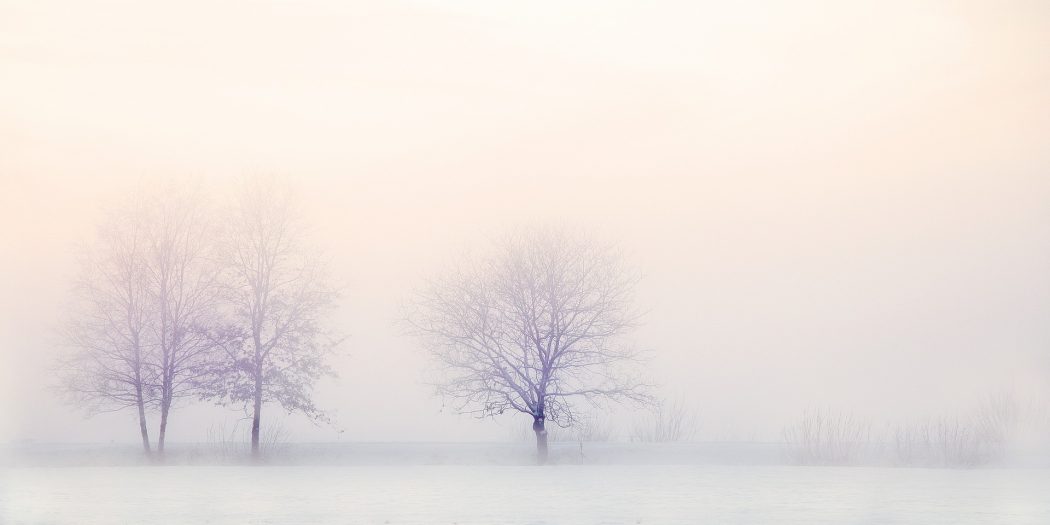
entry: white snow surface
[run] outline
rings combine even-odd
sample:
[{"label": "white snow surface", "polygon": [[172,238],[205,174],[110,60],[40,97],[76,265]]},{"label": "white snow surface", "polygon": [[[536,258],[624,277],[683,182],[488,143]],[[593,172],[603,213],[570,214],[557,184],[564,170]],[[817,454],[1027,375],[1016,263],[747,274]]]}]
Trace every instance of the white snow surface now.
[{"label": "white snow surface", "polygon": [[0,524],[83,524],[485,524],[807,524],[1050,524],[1050,469],[1032,468],[966,470],[857,467],[812,467],[769,465],[551,465],[543,467],[523,465],[460,465],[160,466],[90,466],[68,467],[17,466],[0,469]]}]

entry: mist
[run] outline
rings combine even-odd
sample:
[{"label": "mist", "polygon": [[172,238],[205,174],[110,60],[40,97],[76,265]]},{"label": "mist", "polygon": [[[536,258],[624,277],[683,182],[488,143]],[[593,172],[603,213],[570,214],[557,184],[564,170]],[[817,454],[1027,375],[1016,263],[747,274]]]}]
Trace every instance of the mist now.
[{"label": "mist", "polygon": [[[345,417],[345,433],[289,421],[299,439],[414,440],[494,438],[500,431],[446,414],[421,381],[422,353],[397,330],[398,303],[454,254],[511,226],[560,222],[593,229],[620,243],[644,274],[638,300],[647,320],[633,338],[653,352],[653,374],[670,395],[687,400],[720,426],[767,434],[808,406],[836,406],[884,417],[943,411],[1005,389],[1045,396],[1050,363],[1045,320],[1050,313],[1047,148],[1046,74],[1044,13],[1016,9],[990,17],[974,7],[944,5],[915,14],[902,4],[878,15],[863,8],[781,11],[753,17],[743,8],[657,4],[636,21],[631,6],[584,11],[593,22],[584,33],[538,4],[524,17],[497,7],[319,5],[314,9],[229,7],[199,18],[199,6],[154,13],[128,3],[51,17],[46,4],[7,6],[4,127],[5,228],[5,397],[4,438],[60,441],[73,414],[45,391],[55,315],[71,278],[76,245],[89,242],[106,202],[154,181],[195,180],[219,193],[247,174],[274,173],[293,179],[316,242],[330,253],[332,270],[347,290],[335,320],[350,335],[336,364],[340,378],[322,386],[320,402]],[[86,441],[120,439],[119,426],[107,418],[77,423]],[[380,408],[350,402],[378,389],[389,394]],[[248,17],[235,37],[221,21]],[[201,413],[197,429],[229,415]],[[199,437],[186,428],[172,430],[185,440]],[[936,20],[928,26],[900,13]]]},{"label": "mist", "polygon": [[[328,424],[275,408],[269,412],[288,443],[521,443],[531,424],[515,412],[482,419],[458,413],[433,386],[433,359],[404,328],[406,305],[434,278],[516,228],[563,228],[616,246],[624,262],[639,274],[633,301],[640,323],[626,338],[646,355],[642,369],[660,404],[679,407],[692,417],[691,442],[777,443],[809,413],[849,414],[888,440],[899,425],[972,413],[991,399],[1011,399],[1026,407],[1050,407],[1050,7],[1038,2],[747,2],[440,2],[183,2],[178,4],[37,2],[0,4],[0,393],[0,443],[135,444],[133,410],[88,416],[55,392],[54,363],[64,349],[59,331],[83,250],[97,244],[98,226],[128,196],[169,187],[193,187],[223,211],[246,179],[270,177],[285,183],[306,228],[305,244],[321,253],[340,298],[325,323],[345,336],[328,360],[336,375],[317,382],[312,400],[332,418]],[[241,408],[185,399],[177,405],[168,440],[197,444],[246,425]],[[613,442],[631,442],[651,407],[614,403],[594,413],[610,415]],[[1042,429],[1027,439],[1045,451]]]}]

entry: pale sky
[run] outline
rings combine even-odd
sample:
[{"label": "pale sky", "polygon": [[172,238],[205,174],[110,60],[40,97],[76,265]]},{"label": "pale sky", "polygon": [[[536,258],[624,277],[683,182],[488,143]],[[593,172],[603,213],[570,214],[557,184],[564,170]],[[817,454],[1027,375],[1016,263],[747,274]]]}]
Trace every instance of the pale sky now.
[{"label": "pale sky", "polygon": [[[476,421],[446,413],[423,381],[425,360],[417,342],[399,333],[397,308],[419,282],[468,247],[519,224],[552,223],[581,227],[619,243],[643,275],[637,306],[648,314],[633,339],[652,353],[651,371],[669,397],[680,398],[700,412],[707,431],[775,437],[780,425],[806,407],[824,406],[856,412],[878,423],[894,418],[942,414],[1004,388],[1045,399],[1050,391],[1050,6],[1043,1],[935,2],[509,2],[69,2],[0,0],[0,420],[0,440],[135,441],[132,413],[85,419],[47,389],[62,304],[74,275],[77,244],[88,243],[106,205],[137,188],[172,179],[196,179],[222,199],[236,180],[254,173],[277,173],[293,179],[316,237],[346,292],[332,323],[350,336],[335,363],[340,378],[320,385],[318,403],[334,412],[343,432],[287,417],[291,435],[301,440],[504,440],[524,420]],[[172,415],[171,440],[202,441],[208,428],[239,417],[228,410],[188,407]]]}]

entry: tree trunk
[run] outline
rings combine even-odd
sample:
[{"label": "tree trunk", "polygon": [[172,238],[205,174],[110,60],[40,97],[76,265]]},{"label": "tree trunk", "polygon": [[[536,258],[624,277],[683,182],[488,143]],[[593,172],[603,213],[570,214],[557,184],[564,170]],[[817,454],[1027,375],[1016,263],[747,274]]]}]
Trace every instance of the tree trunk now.
[{"label": "tree trunk", "polygon": [[138,332],[133,330],[132,332],[133,340],[134,363],[135,367],[134,372],[136,401],[139,418],[140,433],[145,454],[151,456],[151,447],[149,439],[145,411],[145,404],[143,392],[141,372],[142,366]]},{"label": "tree trunk", "polygon": [[151,448],[149,439],[143,399],[141,385],[136,385],[136,397],[139,419],[140,432],[144,451],[148,457],[151,453]]},{"label": "tree trunk", "polygon": [[548,457],[548,434],[545,428],[545,417],[541,415],[534,417],[533,429],[536,435],[537,451],[537,463],[540,465],[546,464]]},{"label": "tree trunk", "polygon": [[158,441],[157,452],[160,457],[164,454],[166,431],[169,410],[170,408],[170,401],[164,400],[162,399],[160,419],[160,424],[158,436]]},{"label": "tree trunk", "polygon": [[157,451],[159,456],[163,456],[165,447],[166,432],[169,414],[173,399],[173,379],[170,372],[171,364],[168,364],[162,384],[160,411],[160,422]]},{"label": "tree trunk", "polygon": [[262,394],[261,375],[256,374],[255,383],[253,417],[251,435],[251,453],[253,458],[258,459],[260,455],[260,425],[262,401]]}]

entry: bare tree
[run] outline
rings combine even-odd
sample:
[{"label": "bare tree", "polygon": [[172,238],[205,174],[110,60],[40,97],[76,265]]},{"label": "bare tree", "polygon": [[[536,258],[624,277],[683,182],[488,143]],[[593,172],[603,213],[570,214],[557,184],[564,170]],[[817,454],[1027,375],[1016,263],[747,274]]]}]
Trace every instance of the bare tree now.
[{"label": "bare tree", "polygon": [[164,452],[170,409],[178,399],[197,394],[201,379],[208,371],[205,365],[207,356],[217,348],[209,334],[218,321],[219,267],[215,251],[217,233],[214,220],[198,192],[187,187],[169,187],[165,191],[154,194],[148,206],[149,212],[146,228],[148,243],[146,255],[152,313],[155,320],[151,325],[156,354],[150,365],[155,367],[154,375],[158,380],[160,422],[157,445],[158,454]]},{"label": "bare tree", "polygon": [[194,394],[203,373],[204,355],[216,347],[206,333],[215,321],[218,273],[213,252],[215,233],[207,211],[197,192],[180,187],[167,187],[161,190],[137,194],[100,228],[99,243],[87,259],[77,287],[77,307],[64,330],[75,351],[62,361],[64,390],[75,399],[89,403],[94,411],[104,406],[117,409],[132,402],[138,409],[144,449],[150,448],[146,423],[146,409],[160,409],[156,452],[163,454],[171,406],[177,399]]},{"label": "bare tree", "polygon": [[422,337],[444,372],[438,391],[453,400],[458,411],[486,418],[512,409],[532,417],[539,463],[545,463],[548,455],[546,423],[553,422],[563,427],[572,425],[579,414],[573,404],[580,400],[596,403],[602,399],[648,401],[645,386],[631,374],[639,353],[619,340],[636,323],[630,307],[635,279],[613,249],[561,231],[533,230],[515,233],[499,242],[493,255],[457,268],[422,291],[408,320],[413,332]]},{"label": "bare tree", "polygon": [[148,336],[153,319],[150,313],[149,280],[145,254],[149,247],[141,219],[141,207],[133,204],[125,215],[111,215],[99,229],[98,244],[84,255],[80,276],[77,281],[71,310],[61,333],[72,351],[62,356],[58,364],[60,387],[68,398],[93,413],[136,408],[142,445],[147,455],[152,451],[147,428],[146,410],[156,403],[154,369],[150,365],[151,343]]},{"label": "bare tree", "polygon": [[228,329],[213,333],[213,341],[220,343],[227,357],[215,376],[216,381],[209,395],[216,395],[227,401],[243,404],[252,417],[251,448],[253,456],[259,456],[261,415],[265,402],[276,402],[289,412],[300,412],[318,420],[325,416],[315,405],[311,396],[312,387],[319,378],[333,373],[325,360],[336,343],[322,327],[323,316],[334,307],[336,295],[318,259],[306,255],[303,244],[303,231],[295,217],[288,192],[268,180],[256,179],[246,184],[231,218],[227,255],[230,278],[225,291],[233,324]]}]

